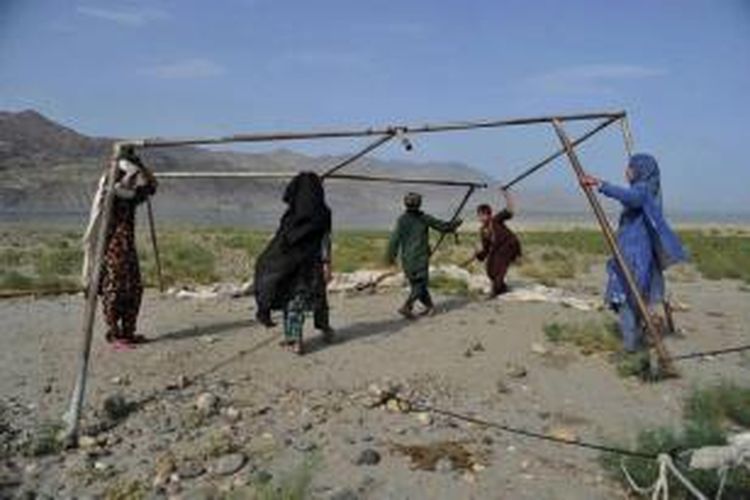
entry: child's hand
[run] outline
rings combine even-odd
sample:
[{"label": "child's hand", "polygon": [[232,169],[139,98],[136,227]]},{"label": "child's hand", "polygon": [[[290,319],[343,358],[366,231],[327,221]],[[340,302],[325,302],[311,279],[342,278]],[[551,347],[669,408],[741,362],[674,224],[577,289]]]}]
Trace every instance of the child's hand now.
[{"label": "child's hand", "polygon": [[591,176],[587,174],[585,174],[579,178],[579,182],[586,187],[598,188],[602,184],[601,180],[595,177]]}]

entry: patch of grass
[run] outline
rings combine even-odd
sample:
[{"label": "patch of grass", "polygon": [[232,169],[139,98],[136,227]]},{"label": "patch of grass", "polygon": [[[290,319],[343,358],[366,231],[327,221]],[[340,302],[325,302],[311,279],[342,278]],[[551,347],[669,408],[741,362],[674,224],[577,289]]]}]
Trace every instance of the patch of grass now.
[{"label": "patch of grass", "polygon": [[750,236],[742,235],[734,235],[708,234],[697,231],[681,232],[684,242],[689,250],[691,258],[698,270],[705,278],[714,280],[723,279],[733,279],[742,280],[745,284],[750,284]]},{"label": "patch of grass", "polygon": [[[639,433],[634,451],[656,455],[663,453],[672,453],[699,448],[704,446],[721,445],[726,444],[727,427],[732,418],[727,417],[736,413],[738,406],[749,412],[746,402],[750,394],[750,388],[742,388],[727,382],[721,382],[715,385],[702,388],[695,388],[685,401],[684,420],[680,431],[670,428],[657,428],[644,430]],[[652,485],[658,474],[658,467],[655,461],[628,457],[622,461],[634,480],[641,485]],[[747,498],[747,493],[750,489],[750,471],[743,468],[735,468],[728,473],[723,498]],[[701,471],[681,467],[682,471],[693,484],[711,499],[715,496],[719,487],[719,476],[716,471]],[[602,464],[609,473],[627,486],[625,479],[620,469],[621,457],[610,454],[600,456]],[[670,477],[670,493],[676,498],[692,498],[679,482]],[[740,419],[746,418],[747,414],[741,412]]]},{"label": "patch of grass", "polygon": [[0,289],[7,290],[33,290],[36,285],[35,280],[27,275],[14,270],[4,271],[0,272]]},{"label": "patch of grass", "polygon": [[641,352],[627,353],[623,353],[623,355],[616,363],[616,369],[619,376],[624,378],[629,377],[637,377],[643,380],[647,380],[650,376],[651,372],[651,363],[648,351],[639,351]]},{"label": "patch of grass", "polygon": [[57,422],[44,422],[37,426],[21,445],[22,454],[29,457],[37,457],[57,454],[63,450],[63,443],[58,437],[62,429],[62,425]]},{"label": "patch of grass", "polygon": [[750,429],[750,388],[744,388],[726,381],[722,381],[714,386],[702,389],[695,389],[685,403],[685,415],[689,420],[700,422],[715,427],[720,427],[729,423]]},{"label": "patch of grass", "polygon": [[614,352],[620,348],[621,340],[616,323],[611,321],[591,320],[586,322],[570,323],[561,323],[555,322],[544,325],[543,330],[548,340],[554,343],[570,343],[580,348],[582,353],[587,355],[598,352]]},{"label": "patch of grass", "polygon": [[[161,228],[159,241],[165,278],[168,283],[192,283],[203,284],[219,280],[236,282],[246,280],[253,263],[270,238],[271,232],[224,227],[216,228]],[[80,234],[68,231],[40,230],[19,230],[8,234],[0,248],[0,290],[59,290],[77,284],[81,261]],[[599,231],[592,229],[575,229],[562,231],[526,231],[518,233],[524,249],[524,257],[519,266],[519,272],[525,276],[551,286],[575,277],[609,253]],[[695,280],[695,271],[709,279],[739,279],[750,287],[750,235],[746,233],[690,230],[680,232],[693,261],[686,268],[670,270],[670,278],[686,281]],[[337,272],[382,268],[389,231],[352,231],[333,231],[333,264]],[[449,235],[434,258],[434,264],[463,264],[473,253],[477,238],[475,234],[463,233],[457,242]],[[146,284],[156,284],[156,271],[146,225],[138,231],[139,254]],[[481,264],[473,263],[472,269],[479,271]],[[436,242],[436,234],[432,234],[432,244]]]},{"label": "patch of grass", "polygon": [[575,278],[577,272],[576,257],[570,253],[567,253],[555,248],[544,250],[538,257],[530,256],[524,257],[519,270],[522,275],[535,280],[547,286],[555,286],[559,280]]},{"label": "patch of grass", "polygon": [[71,247],[67,240],[60,240],[56,245],[45,249],[39,253],[34,265],[38,275],[51,277],[72,275],[80,271],[83,259],[83,253],[81,248],[77,247]]},{"label": "patch of grass", "polygon": [[523,245],[527,247],[549,247],[572,251],[578,253],[593,255],[605,255],[609,253],[604,239],[601,233],[596,230],[584,229],[574,229],[567,231],[530,231],[522,232],[520,236]]},{"label": "patch of grass", "polygon": [[470,291],[466,282],[456,278],[442,275],[438,275],[430,278],[430,286],[433,290],[445,295],[449,295],[466,296],[470,295]]},{"label": "patch of grass", "polygon": [[196,240],[191,241],[187,238],[170,238],[161,245],[162,263],[165,281],[169,283],[179,282],[196,283],[208,283],[218,280],[215,270],[216,266],[216,258],[210,247]]},{"label": "patch of grass", "polygon": [[314,470],[320,459],[314,454],[289,473],[281,478],[278,483],[269,483],[255,486],[256,500],[303,500],[309,498],[310,491]]},{"label": "patch of grass", "polygon": [[5,269],[11,269],[22,265],[25,261],[26,252],[15,248],[8,248],[6,249],[0,250],[0,268]]},{"label": "patch of grass", "polygon": [[141,481],[137,480],[119,480],[107,487],[103,494],[103,498],[106,500],[141,500],[147,498],[149,491],[148,486]]},{"label": "patch of grass", "polygon": [[334,270],[338,272],[352,272],[359,269],[373,269],[382,268],[389,235],[383,233],[373,232],[357,231],[350,232],[335,233],[333,239],[333,262]]},{"label": "patch of grass", "polygon": [[226,432],[217,431],[209,435],[208,440],[205,447],[201,453],[205,458],[215,458],[238,451],[239,447],[234,438]]}]

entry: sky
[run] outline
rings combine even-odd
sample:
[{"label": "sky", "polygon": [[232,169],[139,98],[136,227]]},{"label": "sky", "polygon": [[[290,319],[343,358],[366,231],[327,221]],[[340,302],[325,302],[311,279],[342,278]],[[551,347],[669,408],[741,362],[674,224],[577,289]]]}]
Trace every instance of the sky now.
[{"label": "sky", "polygon": [[[0,0],[0,110],[33,109],[87,134],[122,137],[212,135],[242,132],[403,124],[623,109],[629,113],[637,150],[651,152],[661,161],[667,205],[683,212],[750,212],[750,163],[746,150],[750,143],[750,0],[629,0],[625,2],[594,0],[403,0],[399,1],[303,0]],[[411,154],[392,146],[382,152],[385,158],[461,161],[504,180],[560,146],[550,127],[543,126],[417,137]],[[621,181],[625,155],[618,129],[611,128],[580,149],[583,165],[595,175]],[[568,165],[561,160],[517,189],[576,189]],[[357,149],[357,141],[329,141],[310,144],[284,144],[308,153],[340,153]],[[580,124],[568,126],[574,136],[586,128]]]}]

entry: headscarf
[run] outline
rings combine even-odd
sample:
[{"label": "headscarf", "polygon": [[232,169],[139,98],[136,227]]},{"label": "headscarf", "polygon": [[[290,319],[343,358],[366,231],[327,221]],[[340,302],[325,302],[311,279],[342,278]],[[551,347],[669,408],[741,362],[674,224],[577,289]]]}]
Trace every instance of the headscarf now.
[{"label": "headscarf", "polygon": [[286,188],[282,199],[289,206],[282,219],[280,230],[283,234],[285,245],[294,245],[310,233],[323,234],[331,230],[331,213],[325,201],[325,194],[320,176],[312,172],[302,172],[292,179]]},{"label": "headscarf", "polygon": [[640,184],[646,187],[651,196],[661,204],[661,193],[660,172],[658,164],[655,158],[648,154],[641,153],[631,156],[629,163],[629,168],[633,171],[633,176],[631,180],[632,185]]}]

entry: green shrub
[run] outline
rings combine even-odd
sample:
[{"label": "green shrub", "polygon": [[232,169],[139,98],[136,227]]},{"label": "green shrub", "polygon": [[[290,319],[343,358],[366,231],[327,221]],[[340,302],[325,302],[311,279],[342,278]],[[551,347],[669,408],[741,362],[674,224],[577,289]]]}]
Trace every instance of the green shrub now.
[{"label": "green shrub", "polygon": [[[684,411],[685,420],[680,431],[670,428],[659,428],[642,430],[638,435],[634,451],[655,455],[667,453],[680,457],[682,451],[696,449],[701,447],[726,444],[726,435],[728,423],[738,418],[744,422],[750,409],[747,404],[747,399],[750,395],[750,388],[742,388],[727,382],[721,382],[715,385],[699,389],[695,388],[686,400]],[[653,484],[658,474],[658,467],[655,461],[631,457],[623,459],[619,455],[605,454],[600,457],[601,462],[608,472],[627,486],[625,479],[621,471],[621,462],[625,467],[638,484],[644,486]],[[719,488],[719,476],[716,471],[693,470],[678,462],[681,470],[694,485],[710,498],[715,496]],[[745,498],[750,488],[750,472],[744,468],[736,468],[729,471],[726,481],[723,498]],[[679,482],[670,477],[670,493],[676,498],[693,498]]]},{"label": "green shrub", "polygon": [[554,343],[570,343],[580,348],[583,354],[588,354],[599,352],[612,352],[620,349],[621,341],[617,324],[611,321],[591,320],[586,322],[572,323],[559,323],[555,322],[544,325],[543,330],[548,340]]},{"label": "green shrub", "polygon": [[27,290],[31,290],[35,287],[34,279],[26,275],[16,271],[3,271],[0,275],[0,289],[7,290],[17,290],[22,291]]},{"label": "green shrub", "polygon": [[750,429],[750,388],[743,388],[731,383],[724,381],[709,388],[695,389],[687,400],[685,406],[685,415],[688,420],[703,423],[710,426],[719,427],[728,422],[745,427]]},{"label": "green shrub", "polygon": [[83,257],[82,250],[78,248],[71,248],[64,239],[55,247],[46,249],[41,252],[34,263],[36,272],[41,276],[63,276],[78,273],[81,269]]},{"label": "green shrub", "polygon": [[162,247],[162,265],[166,282],[182,282],[209,283],[218,279],[215,271],[216,263],[216,258],[210,249],[196,241],[188,241],[180,239],[174,241],[167,241]]}]

